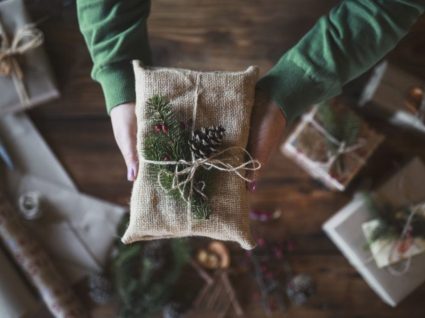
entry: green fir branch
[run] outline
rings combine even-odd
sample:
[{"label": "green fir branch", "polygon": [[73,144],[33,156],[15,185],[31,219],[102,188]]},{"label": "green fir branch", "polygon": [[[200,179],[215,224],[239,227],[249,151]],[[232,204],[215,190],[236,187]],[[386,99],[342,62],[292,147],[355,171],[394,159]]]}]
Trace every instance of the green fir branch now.
[{"label": "green fir branch", "polygon": [[[378,221],[378,225],[373,230],[370,235],[368,244],[371,244],[379,240],[392,240],[397,238],[401,235],[408,218],[411,213],[411,207],[406,207],[402,208],[398,207],[396,208],[380,203],[370,195],[362,194],[366,202],[368,209],[372,215],[372,217]],[[415,238],[425,238],[425,217],[421,214],[415,214],[411,223],[412,236]]]},{"label": "green fir branch", "polygon": [[[171,104],[164,96],[156,95],[147,100],[146,105],[147,109],[147,113],[152,130],[146,137],[144,141],[143,154],[148,160],[159,161],[173,161],[184,160],[189,162],[193,159],[189,144],[190,136],[190,130],[183,127],[181,123],[176,117]],[[150,176],[153,182],[158,182],[158,178],[161,185],[172,198],[179,201],[188,200],[190,188],[188,185],[183,193],[184,199],[178,189],[172,189],[173,181],[176,165],[169,165],[165,166],[152,164],[150,167]],[[193,217],[197,219],[207,219],[210,215],[211,211],[206,201],[197,192],[193,192],[191,199],[191,205]],[[205,184],[204,193],[208,196],[209,183],[208,179],[211,172],[201,168],[196,173],[193,183],[196,183],[202,180]],[[177,172],[187,167],[187,165],[177,165]]]},{"label": "green fir branch", "polygon": [[[340,143],[344,142],[347,147],[351,146],[357,142],[361,127],[361,120],[354,112],[350,111],[342,112],[343,111],[337,112],[329,102],[325,102],[319,105],[318,114],[321,123],[326,131],[327,131]],[[340,174],[345,170],[344,156],[340,156],[335,164]],[[329,150],[334,153],[338,150],[338,146],[330,140],[326,139]]]}]

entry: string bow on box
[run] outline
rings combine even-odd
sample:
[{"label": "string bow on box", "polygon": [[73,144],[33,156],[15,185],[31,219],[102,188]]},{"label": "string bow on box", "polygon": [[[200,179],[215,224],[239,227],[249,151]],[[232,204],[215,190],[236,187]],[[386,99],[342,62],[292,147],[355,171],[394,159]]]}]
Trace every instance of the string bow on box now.
[{"label": "string bow on box", "polygon": [[366,143],[364,139],[359,138],[360,127],[361,123],[357,116],[356,116],[350,112],[337,115],[331,104],[324,103],[316,107],[315,111],[308,113],[303,116],[303,121],[309,124],[323,136],[327,143],[327,147],[326,162],[317,162],[323,170],[330,172],[332,167],[336,166],[340,175],[344,170],[344,155],[349,155],[356,160],[364,164],[364,160],[356,154],[357,150],[365,146]]},{"label": "string bow on box", "polygon": [[[375,218],[371,221],[363,225],[369,246],[373,254],[388,253],[385,266],[392,275],[399,276],[408,272],[410,268],[413,256],[421,251],[421,247],[417,245],[416,239],[425,239],[425,202],[421,202],[417,204],[410,204],[404,207],[393,208],[387,205],[383,205],[371,196],[365,195],[366,201]],[[382,243],[375,247],[372,245],[379,241]],[[416,247],[416,251],[412,249]],[[377,262],[378,265],[382,262]]]},{"label": "string bow on box", "polygon": [[15,86],[21,102],[24,106],[29,105],[29,97],[24,81],[24,73],[18,61],[17,57],[26,53],[42,45],[44,38],[43,33],[32,24],[28,24],[17,30],[11,42],[2,23],[0,21],[0,76],[12,76],[13,80]]}]

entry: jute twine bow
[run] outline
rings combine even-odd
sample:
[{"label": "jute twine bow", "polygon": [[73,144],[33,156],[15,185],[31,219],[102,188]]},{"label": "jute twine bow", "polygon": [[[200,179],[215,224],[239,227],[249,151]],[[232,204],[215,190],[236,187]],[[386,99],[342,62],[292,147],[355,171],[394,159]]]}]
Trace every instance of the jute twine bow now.
[{"label": "jute twine bow", "polygon": [[[403,229],[398,239],[394,243],[391,248],[390,254],[388,255],[388,259],[391,261],[395,256],[402,257],[415,243],[411,233],[411,224],[415,215],[419,213],[424,213],[425,209],[425,203],[424,203],[411,207],[410,208],[410,213],[403,227]],[[401,263],[401,266],[389,266],[388,270],[391,274],[395,276],[399,276],[403,275],[408,272],[410,268],[412,260],[412,256],[409,256],[405,261]]]},{"label": "jute twine bow", "polygon": [[[255,159],[242,147],[233,146],[216,153],[207,158],[200,158],[189,161],[184,160],[172,161],[157,161],[142,159],[144,162],[159,165],[175,165],[175,169],[173,172],[169,171],[161,171],[158,175],[158,182],[163,190],[169,191],[178,190],[181,196],[186,201],[184,202],[189,203],[191,194],[187,199],[185,194],[187,186],[189,186],[194,190],[189,192],[196,192],[206,199],[207,197],[203,192],[205,185],[203,181],[199,182],[199,185],[194,184],[194,179],[197,169],[202,168],[209,170],[214,169],[220,171],[233,173],[245,181],[249,182],[253,181],[244,175],[244,172],[249,171],[254,171],[260,169],[261,165],[259,161]],[[248,156],[249,160],[238,165],[234,165],[224,160],[226,159],[217,159],[221,156],[234,150],[241,151]],[[173,175],[171,190],[164,186],[163,187],[161,175],[169,173]],[[185,166],[185,168],[178,170],[180,166]]]},{"label": "jute twine bow", "polygon": [[[425,201],[415,205],[410,204],[409,211],[410,209],[410,213],[403,227],[403,229],[398,239],[394,243],[391,248],[391,251],[387,258],[391,261],[396,256],[402,257],[415,243],[414,239],[411,233],[411,224],[415,215],[419,213],[425,213]],[[412,260],[412,256],[410,256],[402,262],[400,266],[389,266],[388,270],[392,275],[396,276],[400,276],[406,274],[410,268]],[[398,179],[397,185],[398,193],[402,193],[407,201],[412,202],[413,200],[409,198],[409,193],[405,193],[405,175]]]},{"label": "jute twine bow", "polygon": [[[246,149],[238,146],[232,146],[214,154],[207,158],[196,158],[191,150],[191,161],[181,159],[177,161],[159,161],[149,160],[143,157],[139,160],[150,164],[168,166],[173,165],[176,169],[172,172],[162,172],[158,174],[158,182],[162,189],[166,190],[161,181],[161,173],[171,173],[173,176],[171,190],[178,190],[181,197],[187,204],[188,219],[188,228],[190,228],[191,220],[190,216],[191,208],[191,200],[195,192],[202,196],[203,198],[207,198],[203,191],[205,184],[202,180],[195,185],[195,174],[200,167],[209,170],[214,169],[219,171],[233,173],[237,176],[245,181],[249,182],[253,181],[244,175],[246,171],[255,171],[261,168],[261,163],[252,157]],[[231,153],[236,150],[246,154],[249,160],[238,165],[234,165],[226,160],[229,156],[224,159],[220,159],[223,155]],[[192,117],[193,119],[191,129],[192,133],[195,129],[195,124],[197,115],[198,103],[200,93],[199,90],[201,73],[197,73],[194,99],[194,104]],[[186,166],[182,170],[181,166]],[[186,194],[188,188],[188,194]]]},{"label": "jute twine bow", "polygon": [[[390,251],[388,255],[388,261],[391,262],[395,260],[401,260],[402,261],[398,264],[391,264],[387,266],[387,270],[391,275],[396,276],[401,276],[407,273],[411,267],[412,261],[412,257],[410,254],[406,259],[401,259],[404,255],[411,247],[415,245],[415,240],[411,233],[412,229],[412,224],[414,216],[421,213],[425,216],[425,201],[417,204],[410,204],[409,208],[410,212],[408,217],[398,238],[390,242],[391,246]],[[406,186],[404,187],[405,178],[403,174],[403,177],[399,178],[396,186],[398,194],[403,194],[406,200],[412,202],[413,200],[409,199],[409,195],[405,193]],[[371,256],[365,263],[373,262],[373,256]]]},{"label": "jute twine bow", "polygon": [[328,160],[324,163],[317,163],[327,172],[329,172],[333,165],[339,158],[341,156],[346,154],[350,154],[358,161],[363,164],[365,163],[364,159],[354,154],[354,152],[360,148],[365,146],[366,143],[365,140],[359,140],[353,145],[349,147],[345,141],[340,141],[336,138],[330,133],[319,123],[314,119],[315,113],[314,111],[303,116],[304,120],[309,123],[318,131],[328,140],[337,147],[336,150],[332,151],[332,155],[328,155]]},{"label": "jute twine bow", "polygon": [[30,100],[23,80],[24,78],[24,74],[17,60],[17,56],[22,55],[42,45],[44,38],[43,33],[32,24],[28,24],[18,29],[11,42],[9,39],[1,21],[0,23],[0,39],[1,43],[0,50],[0,76],[12,76],[19,98],[22,104],[26,106],[29,105]]}]

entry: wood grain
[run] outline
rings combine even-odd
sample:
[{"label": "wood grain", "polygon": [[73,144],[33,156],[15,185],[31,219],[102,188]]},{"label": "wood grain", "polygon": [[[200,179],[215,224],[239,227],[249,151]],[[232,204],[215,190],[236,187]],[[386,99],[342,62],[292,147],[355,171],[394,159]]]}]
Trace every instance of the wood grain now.
[{"label": "wood grain", "polygon": [[[376,129],[390,136],[346,193],[331,192],[313,180],[292,162],[279,153],[275,154],[264,172],[257,191],[252,197],[252,207],[270,209],[280,208],[283,212],[282,218],[275,224],[268,226],[253,224],[256,231],[275,238],[292,236],[298,247],[290,259],[295,271],[310,273],[317,282],[317,293],[306,306],[292,308],[284,315],[278,314],[273,317],[309,318],[358,317],[425,317],[425,286],[416,291],[396,309],[392,309],[382,303],[324,234],[321,229],[322,224],[349,200],[354,190],[381,182],[405,160],[416,154],[425,159],[424,139],[396,130],[373,119]],[[185,67],[204,70],[238,70],[252,64],[259,65],[263,73],[314,24],[318,17],[326,13],[338,0],[231,0],[154,0],[149,25],[152,50],[156,65]],[[50,17],[40,25],[46,36],[46,47],[63,97],[29,112],[43,135],[82,191],[117,203],[126,204],[129,198],[131,186],[125,179],[125,167],[114,141],[109,119],[105,112],[103,98],[100,87],[90,79],[91,61],[78,28],[74,5],[63,6],[63,1],[51,1],[56,5],[46,6],[46,1],[27,1],[34,19]],[[425,77],[425,19],[421,19],[391,55],[393,61],[420,76]],[[264,317],[258,305],[250,299],[246,292],[240,291],[247,317]],[[114,317],[113,308],[94,308],[93,315],[97,317]]]}]

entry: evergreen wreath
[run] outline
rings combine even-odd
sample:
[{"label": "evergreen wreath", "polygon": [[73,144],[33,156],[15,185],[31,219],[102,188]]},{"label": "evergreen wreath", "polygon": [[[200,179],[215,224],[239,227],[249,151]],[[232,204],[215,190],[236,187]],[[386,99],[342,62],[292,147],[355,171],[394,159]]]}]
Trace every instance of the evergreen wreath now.
[{"label": "evergreen wreath", "polygon": [[[146,104],[149,121],[152,131],[144,140],[143,155],[147,160],[156,161],[175,161],[184,160],[189,162],[192,161],[192,153],[196,159],[202,158],[205,159],[217,152],[223,140],[225,129],[221,126],[203,127],[192,132],[188,124],[177,120],[176,116],[170,103],[164,96],[156,95],[147,100]],[[174,172],[182,170],[188,166],[183,164],[169,165],[160,165],[150,164],[150,171],[154,182],[157,182],[158,178],[161,186],[167,193],[175,199],[180,201],[189,200],[191,205],[193,217],[197,219],[208,219],[211,213],[207,198],[211,188],[211,172],[203,167],[197,170],[193,181],[198,190],[200,189],[202,193],[195,191],[190,195],[188,186],[182,196],[179,190],[173,187]]]},{"label": "evergreen wreath", "polygon": [[[122,244],[118,238],[115,243],[116,251],[111,263],[110,268],[113,279],[113,286],[120,303],[119,318],[136,318],[143,317],[147,318],[158,314],[161,310],[170,300],[173,296],[174,289],[185,267],[188,263],[190,259],[190,248],[187,241],[183,239],[159,240],[143,242],[138,242],[128,245]],[[124,216],[118,228],[118,233],[119,237],[123,234],[128,225],[128,217]]]}]

